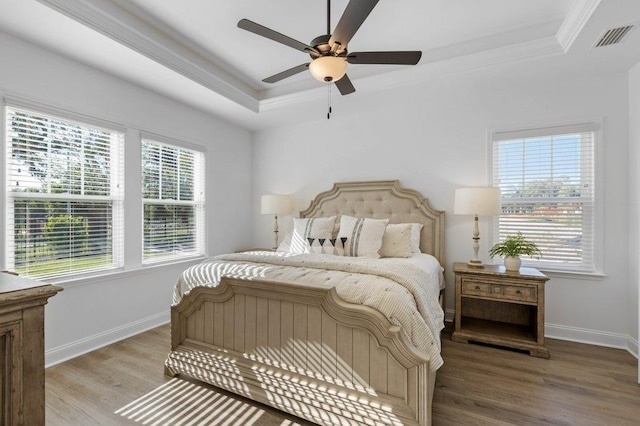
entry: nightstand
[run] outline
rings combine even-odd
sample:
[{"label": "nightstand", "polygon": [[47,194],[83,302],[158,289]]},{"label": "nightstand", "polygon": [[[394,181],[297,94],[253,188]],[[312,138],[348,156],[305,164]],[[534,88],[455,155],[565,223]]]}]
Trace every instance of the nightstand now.
[{"label": "nightstand", "polygon": [[508,347],[528,351],[531,356],[549,358],[549,352],[544,345],[544,311],[545,299],[544,292],[547,276],[533,268],[521,268],[519,272],[507,272],[503,265],[486,265],[482,268],[468,267],[466,263],[454,263],[453,270],[455,275],[456,297],[455,330],[452,336],[453,341],[466,343],[473,341]]}]

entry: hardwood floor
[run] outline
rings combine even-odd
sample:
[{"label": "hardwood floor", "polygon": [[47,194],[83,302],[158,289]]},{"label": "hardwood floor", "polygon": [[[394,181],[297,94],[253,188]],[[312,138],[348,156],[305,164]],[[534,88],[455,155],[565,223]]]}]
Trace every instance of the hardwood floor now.
[{"label": "hardwood floor", "polygon": [[[551,360],[535,358],[517,352],[477,345],[451,342],[449,334],[443,334],[443,356],[446,363],[438,372],[433,409],[433,425],[530,425],[545,424],[568,425],[640,425],[640,387],[637,383],[637,360],[625,351],[548,339],[547,346],[551,353]],[[218,425],[309,425],[299,419],[208,386],[199,386],[187,381],[164,377],[162,367],[169,348],[169,328],[168,324],[50,368],[46,372],[46,425],[195,424]]]},{"label": "hardwood floor", "polygon": [[637,382],[637,360],[626,351],[551,339],[544,339],[552,359],[546,360],[502,349],[472,344],[454,343],[443,334],[443,356],[446,362],[438,372],[434,397],[433,420],[435,425],[537,425],[541,424],[570,425],[640,425],[640,386]]}]

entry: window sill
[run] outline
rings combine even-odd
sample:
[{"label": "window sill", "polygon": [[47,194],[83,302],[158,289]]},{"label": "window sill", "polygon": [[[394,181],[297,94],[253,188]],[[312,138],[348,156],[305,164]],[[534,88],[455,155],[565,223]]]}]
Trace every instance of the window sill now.
[{"label": "window sill", "polygon": [[181,259],[170,262],[147,264],[141,265],[135,269],[126,270],[119,268],[88,276],[82,276],[77,278],[67,277],[55,280],[48,280],[47,283],[58,285],[64,288],[71,288],[88,284],[92,284],[103,281],[109,281],[117,279],[121,279],[146,274],[151,270],[162,269],[168,269],[177,266],[184,266],[185,268],[194,264],[202,262],[208,256],[197,256],[186,259]]},{"label": "window sill", "polygon": [[577,279],[598,281],[603,279],[607,277],[606,273],[598,272],[585,272],[569,271],[555,270],[540,268],[536,268],[546,275],[552,278]]},{"label": "window sill", "polygon": [[[575,279],[590,280],[601,280],[607,277],[605,273],[600,271],[596,272],[586,272],[566,270],[552,269],[546,268],[542,266],[529,264],[522,262],[522,267],[534,268],[551,278]],[[501,262],[493,264],[499,265],[503,264]]]}]

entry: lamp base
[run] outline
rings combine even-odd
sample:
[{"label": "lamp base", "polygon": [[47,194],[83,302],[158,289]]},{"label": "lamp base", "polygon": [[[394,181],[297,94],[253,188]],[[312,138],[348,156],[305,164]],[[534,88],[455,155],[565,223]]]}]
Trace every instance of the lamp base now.
[{"label": "lamp base", "polygon": [[484,265],[481,260],[477,259],[471,259],[467,264],[467,266],[475,268],[484,268]]}]

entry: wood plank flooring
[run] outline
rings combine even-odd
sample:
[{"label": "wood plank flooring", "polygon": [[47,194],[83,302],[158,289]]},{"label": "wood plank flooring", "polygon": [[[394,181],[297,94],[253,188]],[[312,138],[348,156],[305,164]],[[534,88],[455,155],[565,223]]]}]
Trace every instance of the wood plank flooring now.
[{"label": "wood plank flooring", "polygon": [[[438,373],[434,398],[433,425],[531,425],[544,424],[567,425],[640,425],[640,387],[637,383],[637,360],[625,351],[548,339],[547,346],[551,353],[551,360],[534,358],[524,354],[491,347],[451,342],[450,335],[445,333],[442,340],[445,363]],[[190,382],[164,377],[162,367],[169,348],[169,326],[165,325],[50,368],[46,372],[46,425],[195,424],[218,425],[309,425],[304,421],[209,386],[197,386]]]}]

